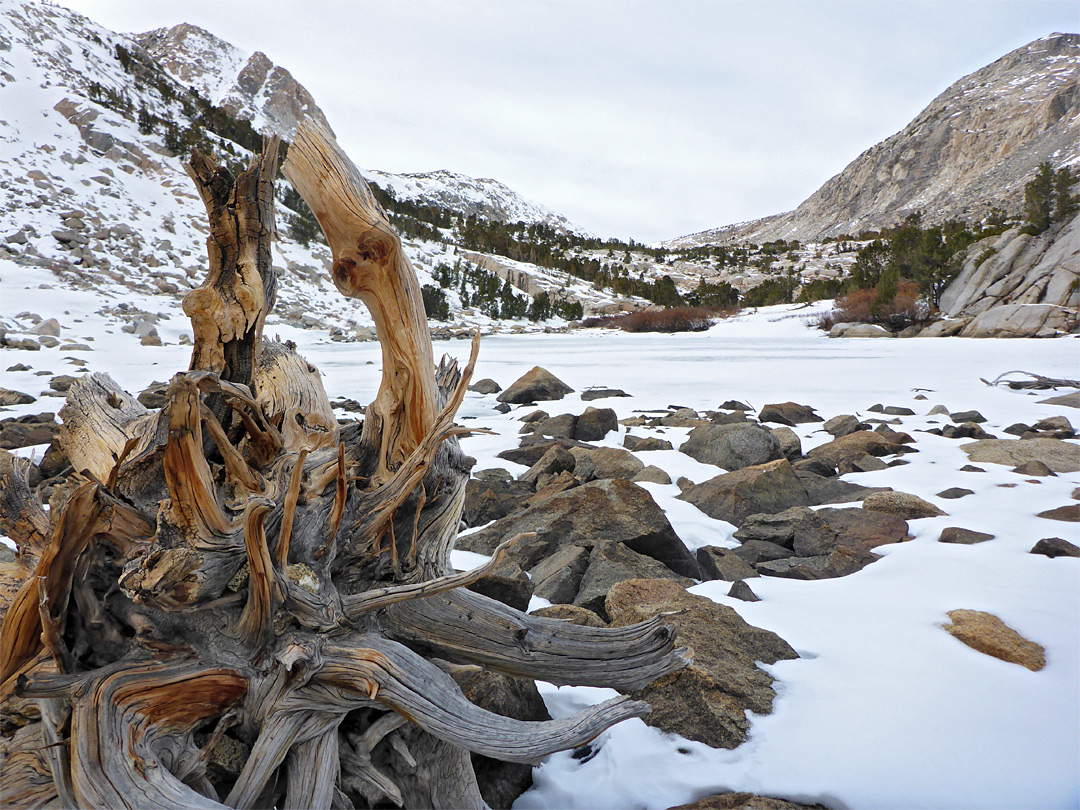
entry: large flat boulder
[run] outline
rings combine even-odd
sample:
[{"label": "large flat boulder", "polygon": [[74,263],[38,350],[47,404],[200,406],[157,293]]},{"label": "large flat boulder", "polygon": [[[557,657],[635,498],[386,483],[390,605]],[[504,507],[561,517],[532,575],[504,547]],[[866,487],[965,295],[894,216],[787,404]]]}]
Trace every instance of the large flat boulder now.
[{"label": "large flat boulder", "polygon": [[1016,303],[994,306],[979,314],[959,333],[961,337],[982,338],[1002,338],[1051,337],[1068,332],[1070,325],[1070,318],[1075,318],[1075,309],[1071,314],[1068,309],[1050,304],[1027,304]]},{"label": "large flat boulder", "polygon": [[1067,473],[1080,471],[1080,446],[1060,439],[1041,438],[1011,440],[1003,439],[987,439],[973,442],[960,446],[973,462],[1003,464],[1012,467],[1031,461],[1040,461],[1055,473]]},{"label": "large flat boulder", "polygon": [[613,586],[604,605],[613,626],[625,626],[660,615],[676,629],[678,645],[694,648],[694,661],[688,668],[661,678],[631,695],[648,702],[653,711],[643,719],[652,726],[715,747],[734,748],[746,740],[750,722],[745,713],[770,714],[775,695],[772,677],[757,666],[757,662],[768,664],[799,657],[795,651],[775,633],[749,625],[731,608],[690,593],[673,581],[664,580],[628,580]]},{"label": "large flat boulder", "polygon": [[700,573],[696,559],[686,548],[659,507],[646,490],[626,480],[616,479],[588,483],[557,494],[538,504],[506,517],[477,532],[459,538],[455,547],[489,555],[500,542],[519,533],[534,532],[537,537],[520,543],[507,555],[528,572],[564,546],[579,546],[590,549],[613,544],[620,544],[638,553],[652,558],[676,574],[696,578]]},{"label": "large flat boulder", "polygon": [[717,476],[702,483],[687,487],[678,497],[693,504],[710,517],[740,525],[752,514],[781,512],[793,506],[807,506],[811,504],[806,490],[787,458],[781,458],[771,462],[751,466]]}]

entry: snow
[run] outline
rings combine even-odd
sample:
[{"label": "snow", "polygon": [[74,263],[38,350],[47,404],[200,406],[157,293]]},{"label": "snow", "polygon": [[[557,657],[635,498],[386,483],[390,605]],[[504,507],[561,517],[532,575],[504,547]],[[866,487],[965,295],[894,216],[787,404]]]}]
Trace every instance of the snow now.
[{"label": "snow", "polygon": [[[702,583],[691,590],[737,610],[748,622],[779,633],[802,657],[770,666],[778,694],[771,716],[753,716],[749,741],[733,751],[714,750],[629,720],[599,737],[593,758],[556,753],[535,770],[535,786],[517,801],[516,808],[610,807],[664,808],[723,790],[743,790],[848,808],[1074,808],[1080,799],[1077,764],[1080,753],[1080,560],[1030,555],[1029,548],[1041,537],[1058,536],[1080,543],[1075,525],[1039,519],[1035,513],[1068,503],[1080,473],[1028,480],[1004,467],[984,463],[985,473],[959,472],[968,461],[959,442],[919,432],[948,418],[926,415],[934,405],[982,411],[988,432],[1060,413],[1080,422],[1072,409],[1038,404],[1048,394],[989,387],[978,381],[1018,367],[1055,377],[1075,376],[1077,340],[832,340],[804,325],[815,310],[775,307],[722,322],[703,334],[633,335],[608,331],[581,331],[565,335],[496,335],[483,340],[475,378],[491,377],[504,386],[539,363],[579,392],[540,406],[549,413],[581,412],[587,404],[615,409],[620,418],[675,404],[706,410],[733,398],[755,407],[790,400],[813,406],[825,418],[842,413],[866,414],[870,404],[905,405],[916,411],[897,427],[918,438],[909,465],[847,477],[852,481],[911,492],[941,506],[950,516],[911,521],[912,542],[876,549],[884,558],[847,578],[810,582],[761,577],[751,581],[760,603],[728,599],[726,583]],[[78,353],[93,371],[107,371],[131,392],[187,367],[188,349],[171,341],[184,327],[180,313],[158,325],[169,346],[143,347],[100,312],[94,294],[20,284],[27,269],[0,263],[0,288],[6,313],[34,309],[67,325],[61,338],[91,339],[92,351]],[[369,401],[378,387],[381,357],[376,343],[338,344],[316,329],[284,332],[323,373],[328,393]],[[957,607],[989,611],[1047,650],[1047,667],[1038,674],[975,652],[943,632],[947,612]],[[494,412],[495,396],[469,393],[458,416],[462,424],[492,428],[500,435],[463,438],[463,449],[484,468],[525,469],[494,456],[516,443],[521,407],[505,415]],[[688,546],[733,546],[731,525],[709,518],[676,496],[675,485],[645,484]],[[60,347],[33,352],[0,349],[0,369],[27,362],[30,372],[0,372],[0,385],[38,395],[48,383],[34,372],[74,373],[64,358],[76,356]],[[612,695],[609,690],[540,685],[549,709],[557,717]],[[646,462],[698,482],[721,472],[672,450],[638,454]],[[945,525],[993,533],[996,539],[970,547],[936,542]],[[598,384],[622,388],[633,396],[582,403],[579,391]],[[795,427],[806,449],[828,438],[817,423]],[[631,428],[631,433],[668,438],[677,449],[687,430]],[[4,416],[58,409],[62,400],[9,408]],[[956,485],[976,492],[960,500],[942,500],[934,494]],[[483,556],[454,552],[453,563],[462,570],[483,563]],[[465,360],[467,340],[435,345]],[[620,447],[626,427],[603,442]],[[151,310],[151,303],[132,295],[131,304]]]}]

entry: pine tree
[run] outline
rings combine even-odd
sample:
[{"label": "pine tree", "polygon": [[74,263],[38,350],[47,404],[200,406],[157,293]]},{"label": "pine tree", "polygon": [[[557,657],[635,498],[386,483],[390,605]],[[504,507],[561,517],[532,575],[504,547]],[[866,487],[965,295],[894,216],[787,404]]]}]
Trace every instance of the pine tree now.
[{"label": "pine tree", "polygon": [[1065,220],[1078,210],[1078,198],[1070,194],[1070,190],[1073,180],[1072,174],[1067,167],[1059,168],[1054,175],[1053,185],[1054,203],[1053,220],[1058,221]]},{"label": "pine tree", "polygon": [[1054,173],[1050,163],[1046,161],[1039,165],[1035,178],[1026,184],[1025,190],[1024,214],[1026,222],[1024,232],[1034,235],[1041,233],[1048,229],[1053,220],[1054,206]]}]

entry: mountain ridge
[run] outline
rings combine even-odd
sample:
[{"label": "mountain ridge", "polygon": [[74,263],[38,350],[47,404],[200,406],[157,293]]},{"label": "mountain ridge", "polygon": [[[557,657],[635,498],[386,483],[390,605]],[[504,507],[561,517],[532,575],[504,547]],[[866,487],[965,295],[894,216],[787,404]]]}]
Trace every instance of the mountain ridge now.
[{"label": "mountain ridge", "polygon": [[976,221],[998,205],[1015,214],[1023,200],[1023,187],[1041,161],[1050,159],[1055,168],[1080,163],[1080,33],[1055,33],[1022,46],[951,84],[899,132],[867,149],[792,211],[683,236],[661,243],[672,248],[746,240],[758,242],[779,239],[817,240],[886,227],[919,210],[925,222],[936,224],[952,218]]}]

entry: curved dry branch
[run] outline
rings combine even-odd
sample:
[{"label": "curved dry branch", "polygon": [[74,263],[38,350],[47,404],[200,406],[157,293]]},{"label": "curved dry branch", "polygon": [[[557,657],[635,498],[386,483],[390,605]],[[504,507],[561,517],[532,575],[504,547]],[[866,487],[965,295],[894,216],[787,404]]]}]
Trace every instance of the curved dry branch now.
[{"label": "curved dry branch", "polygon": [[188,662],[179,664],[152,663],[125,667],[114,667],[78,679],[70,689],[73,703],[70,740],[72,789],[79,807],[106,810],[118,808],[174,810],[181,807],[203,810],[222,810],[222,804],[191,789],[182,780],[195,774],[202,760],[190,734],[205,719],[219,715],[244,697],[247,681],[235,671]]},{"label": "curved dry branch", "polygon": [[32,464],[30,460],[11,457],[10,466],[0,471],[0,530],[15,542],[18,552],[18,562],[28,571],[33,570],[47,545],[50,532],[49,520],[40,502],[29,486],[29,473]]},{"label": "curved dry branch", "polygon": [[360,594],[344,597],[342,601],[345,615],[352,622],[371,612],[401,602],[433,595],[468,586],[485,577],[501,564],[506,552],[521,540],[535,537],[535,533],[530,532],[516,535],[500,544],[487,562],[470,570],[417,583],[368,590]]},{"label": "curved dry branch", "polygon": [[482,595],[461,589],[435,596],[394,604],[380,613],[380,625],[391,637],[456,663],[477,663],[507,674],[540,679],[559,684],[606,686],[618,689],[638,689],[665,674],[682,669],[690,663],[691,652],[684,648],[674,649],[674,630],[655,619],[621,628],[592,628],[525,614]]},{"label": "curved dry branch", "polygon": [[513,762],[536,763],[553,752],[579,746],[593,739],[610,726],[629,718],[642,716],[650,710],[647,704],[620,696],[561,720],[536,722],[516,720],[486,711],[464,698],[456,684],[446,673],[405,646],[378,636],[366,635],[351,639],[349,644],[327,643],[323,650],[324,664],[314,681],[357,694],[363,703],[375,700],[401,714],[433,736],[473,752]]},{"label": "curved dry branch", "polygon": [[384,483],[429,433],[436,416],[437,400],[431,342],[419,284],[394,230],[357,169],[328,132],[307,121],[299,127],[282,170],[316,216],[333,254],[333,279],[341,294],[362,300],[373,316],[382,351],[383,375],[378,395],[366,411],[362,442],[377,448],[378,464],[371,477],[377,483]]}]

